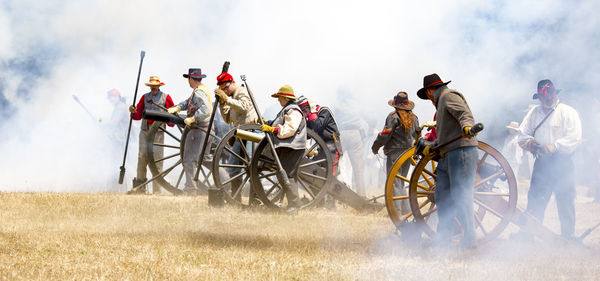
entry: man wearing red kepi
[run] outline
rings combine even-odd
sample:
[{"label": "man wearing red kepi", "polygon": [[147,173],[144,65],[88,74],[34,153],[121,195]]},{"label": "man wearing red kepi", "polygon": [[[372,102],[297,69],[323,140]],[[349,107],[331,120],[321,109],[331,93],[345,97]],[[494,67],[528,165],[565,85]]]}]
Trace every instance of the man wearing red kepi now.
[{"label": "man wearing red kepi", "polygon": [[[165,85],[158,76],[150,76],[149,82],[144,84],[150,87],[151,91],[143,95],[136,106],[130,106],[129,110],[132,114],[132,120],[141,120],[144,109],[158,111],[162,110],[156,104],[169,108],[174,105],[170,96],[160,90],[160,86]],[[143,183],[147,180],[147,172],[148,160],[147,147],[148,139],[147,141],[149,127],[153,124],[152,120],[143,119],[139,137],[139,147],[137,171],[136,178],[133,179],[133,187],[137,186]],[[155,135],[154,143],[164,143],[164,133],[158,129]],[[163,148],[154,146],[154,158],[159,159],[163,157]],[[146,186],[142,187],[128,192],[129,194],[136,193],[146,193]],[[154,181],[152,184],[153,189],[153,193],[160,193],[160,185]],[[162,169],[162,162],[158,162],[157,167],[160,172]],[[167,124],[172,127],[172,124]]]},{"label": "man wearing red kepi", "polygon": [[[225,123],[232,124],[237,128],[241,125],[252,123],[257,120],[257,115],[245,85],[238,85],[229,73],[223,72],[217,78],[217,82],[218,88],[214,91],[215,95],[219,96],[219,109]],[[237,193],[236,197],[237,201],[241,199],[241,192],[236,192],[242,183],[242,178],[237,178],[231,181],[232,195]],[[231,150],[238,155],[243,155],[240,142],[234,142]],[[241,168],[228,168],[228,173],[232,178],[242,172]],[[241,161],[233,154],[231,154],[228,163],[234,165],[239,165]],[[247,141],[243,140],[241,142],[246,145]]]},{"label": "man wearing red kepi", "polygon": [[[437,169],[436,184],[434,196],[438,211],[439,222],[437,228],[437,235],[434,239],[434,243],[443,246],[451,243],[451,238],[457,231],[456,218],[460,223],[464,234],[460,243],[463,248],[477,248],[474,217],[474,184],[478,158],[477,141],[471,128],[475,123],[473,115],[463,95],[456,90],[450,89],[446,86],[451,81],[445,82],[435,73],[424,77],[423,86],[417,93],[419,98],[431,101],[436,108],[436,126],[437,140],[440,144],[444,144],[459,136],[464,136],[439,148],[440,156]],[[427,155],[434,144],[422,138],[417,142],[416,153]]]},{"label": "man wearing red kepi", "polygon": [[[524,118],[520,127],[521,134],[519,138],[519,145],[536,156],[531,179],[531,183],[528,195],[527,210],[543,223],[545,210],[549,202],[550,197],[554,192],[561,226],[561,235],[568,239],[574,239],[575,213],[574,203],[575,199],[575,186],[574,169],[572,154],[581,141],[582,135],[581,121],[576,110],[569,106],[559,102],[558,91],[549,79],[538,81],[537,92],[533,95],[533,99],[539,99],[540,105],[533,107]],[[533,239],[530,233],[520,232],[512,237],[518,238]]]}]

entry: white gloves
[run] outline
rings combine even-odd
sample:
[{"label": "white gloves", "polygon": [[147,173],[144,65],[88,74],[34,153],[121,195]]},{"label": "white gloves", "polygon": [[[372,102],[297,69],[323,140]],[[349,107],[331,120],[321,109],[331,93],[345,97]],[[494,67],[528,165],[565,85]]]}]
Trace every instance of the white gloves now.
[{"label": "white gloves", "polygon": [[193,117],[189,117],[184,119],[184,123],[188,126],[190,126],[195,122],[195,118]]},{"label": "white gloves", "polygon": [[179,106],[173,106],[175,107],[171,107],[167,109],[168,113],[170,114],[174,114],[178,113],[181,109],[181,107]]}]

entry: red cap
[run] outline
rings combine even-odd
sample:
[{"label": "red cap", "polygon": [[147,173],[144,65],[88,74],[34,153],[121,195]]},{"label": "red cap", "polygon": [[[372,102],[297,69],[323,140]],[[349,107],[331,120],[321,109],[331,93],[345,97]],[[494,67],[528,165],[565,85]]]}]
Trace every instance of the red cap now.
[{"label": "red cap", "polygon": [[217,76],[217,85],[220,85],[227,82],[233,82],[233,77],[228,73],[224,72]]}]

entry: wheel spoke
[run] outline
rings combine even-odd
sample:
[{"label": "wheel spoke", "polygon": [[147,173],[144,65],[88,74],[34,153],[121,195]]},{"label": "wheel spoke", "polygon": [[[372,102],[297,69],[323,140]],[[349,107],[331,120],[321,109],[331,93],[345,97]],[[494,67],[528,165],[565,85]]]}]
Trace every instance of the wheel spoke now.
[{"label": "wheel spoke", "polygon": [[304,171],[301,171],[301,174],[306,175],[306,176],[322,180],[323,181],[327,181],[327,179],[323,177],[315,175],[312,174]]},{"label": "wheel spoke", "polygon": [[276,175],[276,172],[268,173],[269,174],[264,174],[261,172],[258,178],[261,179],[265,178],[269,179],[269,177]]},{"label": "wheel spoke", "polygon": [[222,185],[225,185],[229,183],[235,179],[239,178],[239,177],[244,175],[245,174],[246,174],[245,170],[244,172],[238,174],[230,178],[222,183]]},{"label": "wheel spoke", "polygon": [[315,199],[315,195],[314,194],[310,188],[311,187],[306,186],[306,184],[301,180],[298,181],[302,186],[309,194],[313,199],[313,200]]},{"label": "wheel spoke", "polygon": [[172,158],[176,156],[179,156],[180,154],[178,151],[177,153],[170,155],[166,157],[164,157],[154,161],[156,163],[161,162],[168,159]]},{"label": "wheel spoke", "polygon": [[243,158],[228,147],[226,146],[224,146],[225,151],[226,150],[237,158],[241,161],[245,163],[247,165],[249,165],[248,161],[244,158]]},{"label": "wheel spoke", "polygon": [[175,136],[171,133],[161,126],[157,127],[162,131],[170,136],[174,139],[181,143],[181,140]]},{"label": "wheel spoke", "polygon": [[489,154],[490,153],[486,152],[479,161],[477,165],[477,170],[475,171],[479,171],[479,170],[485,161],[487,157]]},{"label": "wheel spoke", "polygon": [[251,156],[250,155],[247,150],[244,144],[241,139],[237,138],[236,137],[236,142],[237,140],[244,154],[247,159]]},{"label": "wheel spoke", "polygon": [[475,184],[475,187],[477,187],[486,182],[496,178],[503,174],[504,172],[504,170],[498,170],[497,172],[489,176],[484,179],[481,180]]},{"label": "wheel spoke", "polygon": [[425,170],[424,168],[422,173],[424,177],[426,177],[423,173],[425,173],[429,175],[434,179],[436,178],[436,177],[435,173],[432,172],[426,169]]},{"label": "wheel spoke", "polygon": [[218,164],[219,167],[230,168],[247,168],[247,166],[243,165],[226,164]]},{"label": "wheel spoke", "polygon": [[474,215],[475,220],[477,224],[482,231],[485,236],[489,235],[488,234],[488,233],[484,227],[480,219],[477,215]]},{"label": "wheel spoke", "polygon": [[178,149],[180,149],[180,146],[168,145],[160,143],[153,143],[153,146],[164,147]]},{"label": "wheel spoke", "polygon": [[474,203],[478,204],[479,205],[490,212],[491,213],[495,215],[501,219],[505,218],[504,217],[504,216],[489,206],[477,199],[474,199]]},{"label": "wheel spoke", "polygon": [[180,184],[185,171],[183,168],[180,174],[176,183],[175,188],[179,188],[179,184]]},{"label": "wheel spoke", "polygon": [[319,159],[321,160],[311,161],[310,162],[303,164],[299,165],[298,169],[299,168],[302,168],[313,165],[320,164],[318,163],[326,162],[326,159]]},{"label": "wheel spoke", "polygon": [[231,196],[234,198],[237,198],[238,194],[239,195],[243,188],[246,183],[250,177],[245,177],[240,185],[237,189],[235,193]]},{"label": "wheel spoke", "polygon": [[508,193],[503,193],[487,192],[480,192],[476,191],[475,193],[476,197],[477,195],[488,196],[510,196],[510,194]]}]

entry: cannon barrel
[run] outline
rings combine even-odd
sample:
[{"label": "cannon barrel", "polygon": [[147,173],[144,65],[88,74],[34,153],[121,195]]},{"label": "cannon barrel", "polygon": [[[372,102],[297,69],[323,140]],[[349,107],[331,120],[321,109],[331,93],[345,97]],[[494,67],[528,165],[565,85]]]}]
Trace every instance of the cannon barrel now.
[{"label": "cannon barrel", "polygon": [[234,133],[236,137],[240,138],[241,139],[251,141],[256,143],[260,142],[263,138],[264,136],[259,134],[244,130],[240,129],[236,129]]},{"label": "cannon barrel", "polygon": [[173,124],[181,125],[185,125],[185,124],[182,118],[178,116],[165,112],[150,110],[144,110],[142,115],[144,119],[155,121],[165,122]]}]

